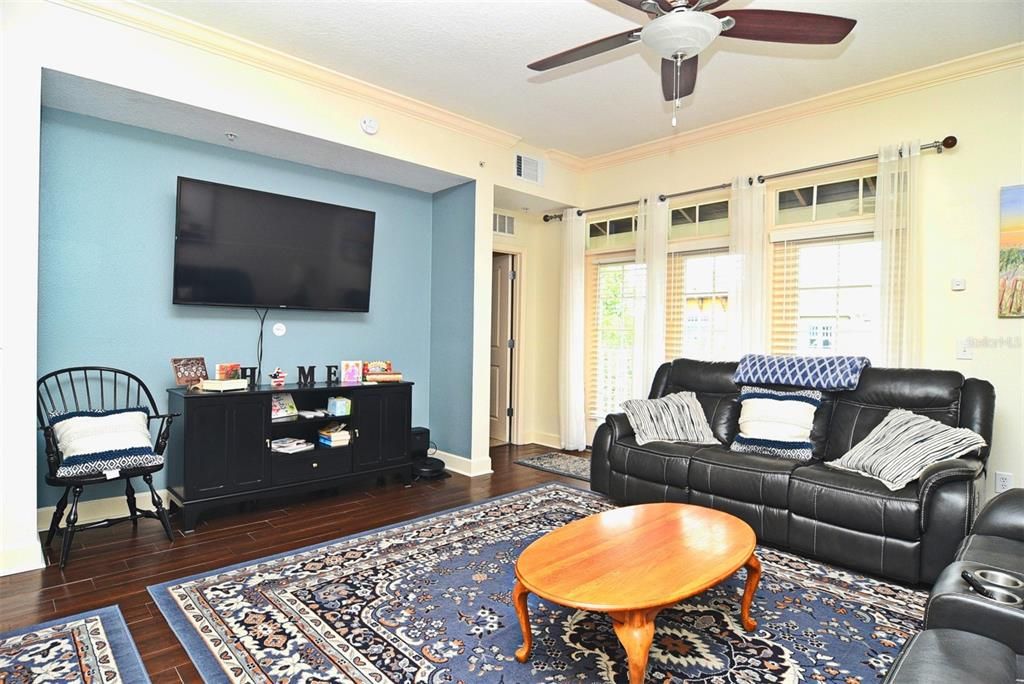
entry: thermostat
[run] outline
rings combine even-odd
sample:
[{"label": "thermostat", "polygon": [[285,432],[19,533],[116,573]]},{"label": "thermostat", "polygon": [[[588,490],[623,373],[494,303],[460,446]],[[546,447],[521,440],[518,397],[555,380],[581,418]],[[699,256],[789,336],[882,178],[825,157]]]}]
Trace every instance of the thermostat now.
[{"label": "thermostat", "polygon": [[375,135],[379,130],[379,122],[374,117],[364,117],[360,122],[360,126],[363,132],[369,135]]},{"label": "thermostat", "polygon": [[273,335],[280,337],[285,335],[287,330],[285,324],[279,322],[274,324],[272,328]]}]

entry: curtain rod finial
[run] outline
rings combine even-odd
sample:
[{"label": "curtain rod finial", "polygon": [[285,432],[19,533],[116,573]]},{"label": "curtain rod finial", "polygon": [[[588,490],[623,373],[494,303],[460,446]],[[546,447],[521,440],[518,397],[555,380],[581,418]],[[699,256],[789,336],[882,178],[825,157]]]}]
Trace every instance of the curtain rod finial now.
[{"label": "curtain rod finial", "polygon": [[940,150],[943,148],[947,149],[951,149],[955,147],[958,143],[958,139],[954,136],[951,135],[944,138],[941,142],[942,147]]},{"label": "curtain rod finial", "polygon": [[659,202],[663,202],[667,200],[667,196],[664,194],[659,194],[658,196],[658,200]]},{"label": "curtain rod finial", "polygon": [[584,213],[581,209],[577,209],[576,214],[579,218],[580,217],[584,215]]}]

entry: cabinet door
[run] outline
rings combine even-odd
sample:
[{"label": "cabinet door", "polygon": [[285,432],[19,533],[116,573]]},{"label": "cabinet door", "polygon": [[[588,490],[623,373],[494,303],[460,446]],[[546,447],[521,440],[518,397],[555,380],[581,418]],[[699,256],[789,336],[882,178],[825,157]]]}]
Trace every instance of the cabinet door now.
[{"label": "cabinet door", "polygon": [[385,464],[390,465],[400,464],[409,461],[409,437],[411,426],[411,393],[407,387],[401,387],[386,393],[383,404],[383,423],[382,444],[383,460]]},{"label": "cabinet door", "polygon": [[376,469],[382,467],[382,439],[383,433],[384,396],[381,392],[363,390],[352,394],[353,410],[353,426],[359,432],[353,443],[353,452],[354,468],[357,472]]},{"label": "cabinet door", "polygon": [[270,405],[268,397],[263,395],[229,400],[228,428],[230,463],[230,479],[232,489],[236,491],[257,488],[268,483],[269,476],[266,421],[269,419]]},{"label": "cabinet door", "polygon": [[230,456],[228,451],[227,416],[228,412],[225,400],[217,398],[204,398],[187,400],[184,419],[186,423],[184,456],[188,462],[184,465],[186,498],[193,499],[224,493],[230,490],[228,477]]}]

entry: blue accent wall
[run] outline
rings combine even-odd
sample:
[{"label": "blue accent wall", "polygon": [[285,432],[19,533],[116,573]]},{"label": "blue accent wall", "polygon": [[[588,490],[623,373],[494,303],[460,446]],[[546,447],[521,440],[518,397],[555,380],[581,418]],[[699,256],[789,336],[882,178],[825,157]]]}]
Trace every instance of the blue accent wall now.
[{"label": "blue accent wall", "polygon": [[[469,345],[471,319],[458,306],[440,316],[442,359],[431,359],[431,302],[472,297],[472,187],[468,192],[470,233],[464,231],[466,189],[458,188],[440,196],[47,108],[42,115],[39,273],[39,374],[74,365],[109,365],[137,372],[153,391],[161,408],[166,406],[166,388],[174,384],[169,359],[175,356],[204,356],[211,371],[217,361],[255,365],[258,320],[252,309],[173,305],[171,301],[176,179],[179,175],[376,211],[376,228],[369,314],[273,310],[267,320],[263,372],[280,365],[294,379],[297,364],[317,364],[317,379],[325,379],[325,366],[346,359],[389,359],[414,383],[412,424],[429,424],[431,396],[438,393],[445,408],[443,434],[452,436],[451,448],[468,455],[469,391],[463,407],[446,393],[468,387],[469,353],[462,359],[445,339],[448,325]],[[40,441],[39,462],[39,506],[53,505],[61,493],[41,481],[47,465]],[[86,488],[86,499],[120,495],[124,485]],[[437,215],[444,221],[439,235],[443,250],[432,259],[432,222]],[[273,323],[286,323],[287,335],[279,338],[270,333]],[[437,289],[431,289],[432,267],[443,272]],[[433,371],[442,377],[440,394],[430,387]],[[162,472],[154,478],[163,487]],[[456,296],[455,287],[468,288]]]},{"label": "blue accent wall", "polygon": [[432,439],[440,450],[467,458],[471,457],[471,406],[472,374],[475,203],[475,181],[433,194],[433,228],[431,297],[432,319],[430,339],[431,350],[430,425]]}]

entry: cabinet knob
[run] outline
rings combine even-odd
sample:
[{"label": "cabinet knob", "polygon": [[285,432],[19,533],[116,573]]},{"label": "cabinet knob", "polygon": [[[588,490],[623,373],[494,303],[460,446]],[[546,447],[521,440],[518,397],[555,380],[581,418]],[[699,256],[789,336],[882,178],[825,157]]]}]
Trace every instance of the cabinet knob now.
[{"label": "cabinet knob", "polygon": [[359,431],[357,427],[355,430],[354,428],[354,436],[358,438],[359,436]]},{"label": "cabinet knob", "polygon": [[271,445],[271,441],[270,439],[266,439],[265,442],[267,448],[269,449]]},{"label": "cabinet knob", "polygon": [[317,462],[313,462],[311,467],[315,469],[318,468],[318,464]]}]

